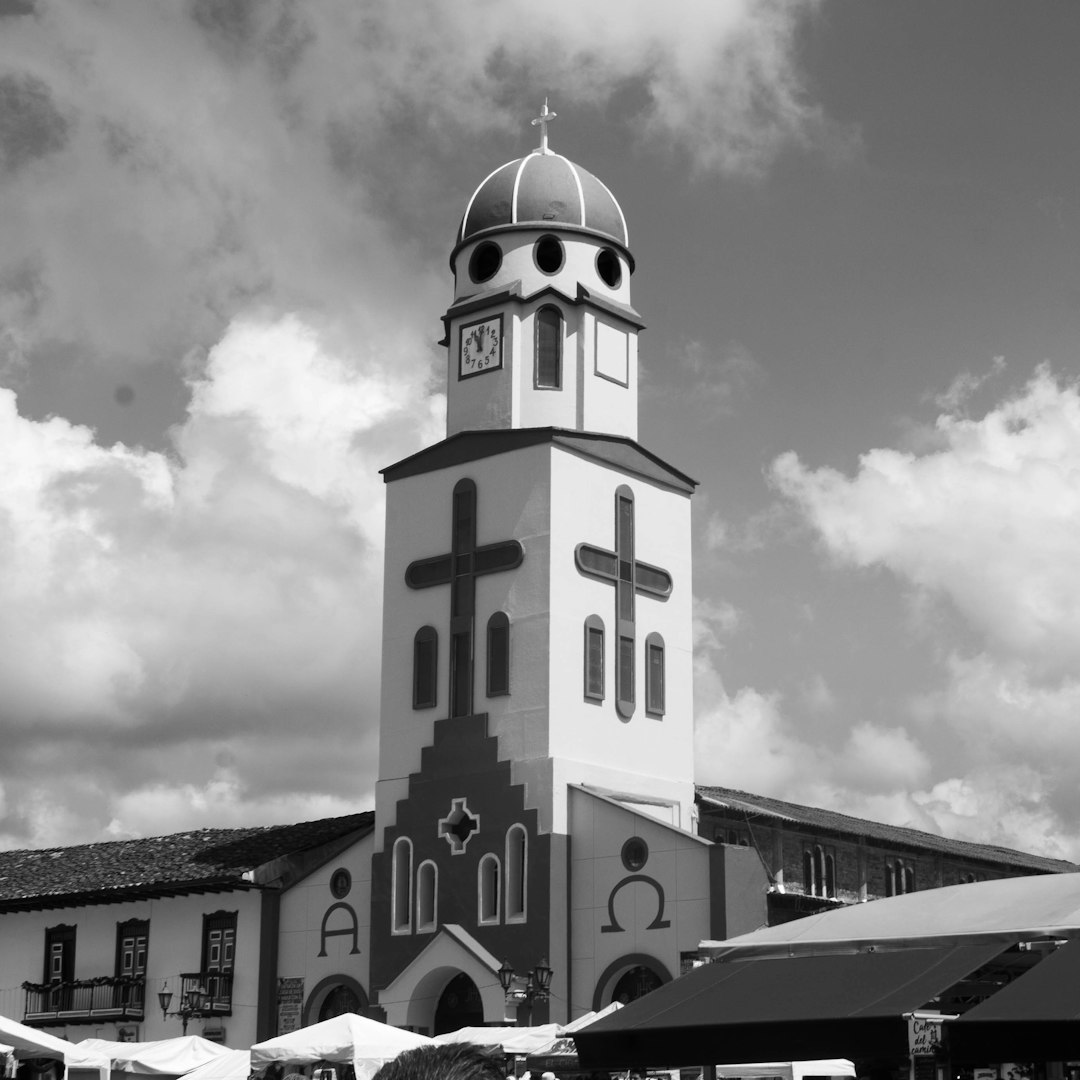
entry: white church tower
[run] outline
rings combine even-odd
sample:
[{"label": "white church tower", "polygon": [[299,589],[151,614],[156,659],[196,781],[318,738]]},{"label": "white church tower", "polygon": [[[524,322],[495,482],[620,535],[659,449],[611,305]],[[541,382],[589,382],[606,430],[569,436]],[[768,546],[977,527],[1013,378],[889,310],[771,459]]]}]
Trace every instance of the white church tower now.
[{"label": "white church tower", "polygon": [[[625,217],[604,183],[548,147],[546,101],[536,150],[491,172],[468,200],[450,259],[455,293],[444,320],[447,355],[447,439],[385,469],[387,501],[381,724],[372,917],[371,986],[390,1022],[429,1030],[501,1019],[507,1006],[496,972],[505,960],[517,972],[509,1003],[528,1007],[531,1018],[566,1019],[608,996],[620,971],[616,954],[641,959],[655,945],[662,979],[676,957],[708,932],[697,916],[675,926],[680,876],[686,870],[707,909],[707,870],[693,834],[693,760],[690,517],[691,479],[637,444],[638,334],[643,325],[631,304],[629,281],[634,268]],[[520,976],[537,968],[554,970],[547,1002],[526,996]],[[600,859],[613,883],[601,896]]]}]

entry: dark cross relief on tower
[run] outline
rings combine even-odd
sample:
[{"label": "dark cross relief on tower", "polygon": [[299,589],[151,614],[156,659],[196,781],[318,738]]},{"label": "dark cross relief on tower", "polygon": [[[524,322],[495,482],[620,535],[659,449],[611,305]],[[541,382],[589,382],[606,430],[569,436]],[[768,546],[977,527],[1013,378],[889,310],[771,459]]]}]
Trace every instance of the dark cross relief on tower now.
[{"label": "dark cross relief on tower", "polygon": [[453,493],[452,547],[449,553],[412,562],[406,570],[405,581],[410,588],[419,589],[451,584],[449,701],[451,718],[472,714],[473,686],[473,651],[476,577],[513,569],[521,565],[524,554],[520,542],[511,539],[480,546],[476,545],[476,485],[472,480],[463,479],[456,484]]},{"label": "dark cross relief on tower", "polygon": [[671,595],[672,577],[668,571],[635,559],[634,501],[631,489],[620,485],[615,495],[615,552],[584,543],[579,544],[575,551],[575,561],[579,571],[589,576],[615,585],[616,598],[616,698],[618,714],[628,720],[633,715],[635,704],[635,595],[641,593],[664,601]]}]

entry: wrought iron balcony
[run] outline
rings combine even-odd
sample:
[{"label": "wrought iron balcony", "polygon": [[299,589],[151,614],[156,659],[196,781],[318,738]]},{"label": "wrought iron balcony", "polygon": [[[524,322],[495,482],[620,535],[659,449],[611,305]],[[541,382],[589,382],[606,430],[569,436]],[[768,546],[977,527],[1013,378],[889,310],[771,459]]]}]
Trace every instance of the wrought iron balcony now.
[{"label": "wrought iron balcony", "polygon": [[141,976],[103,976],[95,978],[48,983],[23,982],[23,988],[26,994],[24,1020],[28,1025],[41,1026],[62,1022],[69,1023],[91,1022],[106,1019],[137,1021],[144,1018],[145,992],[145,979]]}]

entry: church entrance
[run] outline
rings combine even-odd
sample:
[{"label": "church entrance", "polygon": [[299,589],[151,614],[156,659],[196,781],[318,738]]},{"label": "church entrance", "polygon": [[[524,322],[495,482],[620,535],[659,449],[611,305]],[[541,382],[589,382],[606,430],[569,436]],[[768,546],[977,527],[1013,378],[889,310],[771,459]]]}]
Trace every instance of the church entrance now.
[{"label": "church entrance", "polygon": [[482,1002],[478,988],[471,978],[464,973],[460,973],[447,984],[440,997],[434,1014],[433,1034],[437,1035],[455,1030],[467,1026],[482,1026],[485,1022]]},{"label": "church entrance", "polygon": [[338,985],[326,997],[319,1010],[318,1017],[319,1022],[347,1013],[360,1013],[364,1009],[358,996],[350,987],[343,985]]},{"label": "church entrance", "polygon": [[616,1001],[626,1004],[641,997],[662,985],[663,979],[649,967],[640,965],[631,968],[618,979],[612,991],[612,1001]]}]

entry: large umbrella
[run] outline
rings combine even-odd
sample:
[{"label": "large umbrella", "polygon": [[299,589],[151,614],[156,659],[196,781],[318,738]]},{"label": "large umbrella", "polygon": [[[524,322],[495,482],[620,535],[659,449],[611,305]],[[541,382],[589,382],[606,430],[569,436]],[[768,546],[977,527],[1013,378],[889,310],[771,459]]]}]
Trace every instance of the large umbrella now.
[{"label": "large umbrella", "polygon": [[437,1043],[470,1043],[486,1046],[501,1046],[506,1055],[526,1055],[547,1044],[558,1035],[559,1025],[553,1023],[531,1027],[505,1026],[475,1027],[466,1027],[435,1036],[433,1041]]},{"label": "large umbrella", "polygon": [[270,1064],[310,1064],[322,1061],[353,1064],[357,1080],[367,1080],[387,1061],[392,1060],[402,1052],[432,1042],[427,1037],[393,1027],[353,1013],[346,1013],[254,1045],[251,1049],[251,1069],[261,1069]]},{"label": "large umbrella", "polygon": [[12,1048],[18,1058],[41,1057],[65,1060],[68,1054],[76,1049],[74,1044],[0,1015],[0,1041]]}]

